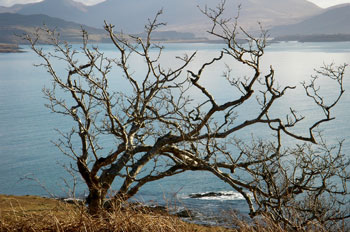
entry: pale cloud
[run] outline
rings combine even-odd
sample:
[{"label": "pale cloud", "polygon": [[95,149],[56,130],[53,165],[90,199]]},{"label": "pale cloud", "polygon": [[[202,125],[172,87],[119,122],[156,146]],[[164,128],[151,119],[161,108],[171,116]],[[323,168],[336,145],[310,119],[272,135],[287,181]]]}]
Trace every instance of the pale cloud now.
[{"label": "pale cloud", "polygon": [[106,0],[75,0],[75,1],[85,3],[83,4],[89,5],[93,5],[104,1]]},{"label": "pale cloud", "polygon": [[15,4],[23,4],[36,2],[40,2],[40,0],[0,0],[0,6],[11,6]]},{"label": "pale cloud", "polygon": [[[307,0],[314,3],[324,8],[335,5],[345,3],[350,3],[350,0]],[[12,5],[21,3],[22,4],[28,3],[39,2],[43,0],[0,0],[0,6],[10,6]],[[106,0],[74,0],[80,2],[81,2],[87,5],[91,5],[99,3],[104,1]]]},{"label": "pale cloud", "polygon": [[308,0],[308,1],[312,2],[321,7],[325,8],[336,5],[346,3],[350,3],[350,0]]},{"label": "pale cloud", "polygon": [[[43,1],[41,0],[0,0],[0,6],[11,6],[15,4],[24,4],[38,2]],[[89,5],[93,5],[104,1],[106,0],[75,0],[75,1],[85,3],[83,4]]]}]

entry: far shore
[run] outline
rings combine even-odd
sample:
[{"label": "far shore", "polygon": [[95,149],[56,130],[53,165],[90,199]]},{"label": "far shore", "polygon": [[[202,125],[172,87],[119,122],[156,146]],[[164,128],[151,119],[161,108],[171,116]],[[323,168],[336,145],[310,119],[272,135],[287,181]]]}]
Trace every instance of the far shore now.
[{"label": "far shore", "polygon": [[[308,38],[300,37],[278,37],[269,39],[269,43],[293,42],[298,42],[302,43],[307,42],[350,42],[350,36],[346,39],[342,38],[334,39],[335,37],[324,38],[322,37],[315,37],[315,36]],[[196,44],[194,43],[209,44],[225,44],[225,41],[221,40],[212,40],[205,38],[183,39],[157,39],[157,38],[151,41],[152,43],[167,44],[176,44],[189,43]],[[19,46],[23,45],[25,46],[29,44],[2,43],[0,40],[0,53],[21,53],[26,52]],[[95,44],[107,44],[112,42],[106,40],[100,41],[96,41],[92,40],[88,43]],[[81,44],[81,41],[68,41],[71,44]],[[243,39],[238,39],[238,43],[246,43],[247,41]],[[38,43],[44,45],[48,45],[50,44],[44,43]]]},{"label": "far shore", "polygon": [[16,44],[12,44],[0,43],[0,53],[20,53],[25,52]]}]

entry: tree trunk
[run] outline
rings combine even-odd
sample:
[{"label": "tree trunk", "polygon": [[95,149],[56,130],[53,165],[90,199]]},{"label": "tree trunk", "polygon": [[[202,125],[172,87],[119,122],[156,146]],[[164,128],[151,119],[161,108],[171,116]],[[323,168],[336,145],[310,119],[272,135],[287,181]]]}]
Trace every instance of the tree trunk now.
[{"label": "tree trunk", "polygon": [[101,194],[101,190],[95,189],[91,190],[90,188],[90,192],[89,195],[86,200],[86,201],[88,205],[88,210],[89,214],[93,215],[97,215],[102,211],[103,207],[103,203],[104,197],[102,193]]}]

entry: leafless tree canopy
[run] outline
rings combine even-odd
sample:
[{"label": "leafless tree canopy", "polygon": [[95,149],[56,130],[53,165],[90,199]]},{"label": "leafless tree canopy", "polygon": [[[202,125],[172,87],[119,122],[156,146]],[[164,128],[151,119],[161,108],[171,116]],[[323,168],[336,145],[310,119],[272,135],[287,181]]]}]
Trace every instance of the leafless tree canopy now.
[{"label": "leafless tree canopy", "polygon": [[[37,45],[39,36],[27,36],[33,50],[45,61],[40,65],[47,69],[53,79],[53,87],[44,90],[51,111],[70,117],[76,125],[67,133],[61,133],[62,137],[56,144],[63,153],[73,158],[81,175],[89,188],[88,204],[91,213],[97,213],[102,209],[104,200],[116,176],[121,182],[114,200],[129,199],[146,183],[189,170],[209,171],[244,196],[252,217],[263,215],[294,229],[306,229],[310,226],[327,225],[350,216],[345,205],[349,199],[347,183],[349,176],[347,169],[349,162],[341,151],[342,142],[333,146],[328,145],[317,130],[318,126],[333,120],[332,111],[344,93],[343,80],[346,65],[327,65],[318,70],[309,83],[303,83],[306,97],[310,98],[323,113],[323,117],[314,121],[300,135],[292,129],[305,119],[291,108],[284,117],[275,117],[269,110],[278,101],[282,101],[286,92],[294,91],[295,86],[278,87],[272,65],[267,73],[261,72],[261,62],[267,42],[267,34],[263,29],[260,36],[253,36],[238,26],[237,18],[231,20],[223,17],[225,2],[214,9],[205,8],[200,10],[211,20],[212,26],[208,33],[224,42],[225,46],[216,57],[209,58],[195,71],[188,66],[196,57],[196,52],[177,58],[181,64],[170,68],[163,67],[161,61],[163,47],[151,41],[152,32],[164,24],[158,22],[159,11],[154,20],[150,20],[145,28],[147,36],[143,38],[115,33],[112,25],[105,23],[105,28],[115,48],[117,58],[106,57],[97,47],[88,46],[88,35],[83,31],[83,45],[78,51],[67,43],[62,43],[53,31],[47,30],[54,51],[44,51]],[[228,86],[239,93],[239,97],[219,103],[204,83],[202,75],[208,68],[222,61],[224,57],[234,60],[252,71],[252,75],[243,79],[231,75],[230,68],[222,70]],[[339,86],[337,98],[325,99],[319,92],[318,79],[322,77],[330,78]],[[254,138],[250,141],[242,141],[237,136],[243,129],[252,128],[257,124],[265,126],[268,139]],[[255,116],[237,121],[237,114],[244,115],[239,108],[252,99],[257,101],[257,112]],[[130,60],[134,57],[141,57],[146,68],[142,77],[135,74],[130,66]],[[99,139],[106,136],[114,139],[114,149],[108,153],[102,146]],[[63,75],[53,65],[52,60],[63,61],[69,68]],[[128,86],[111,86],[110,81],[122,78]],[[284,147],[283,142],[285,138],[295,141],[295,146]],[[201,98],[192,98],[190,92],[195,89],[201,94]],[[112,68],[118,68],[122,74],[118,76],[111,75]],[[221,74],[214,78],[223,78]],[[239,43],[243,38],[246,43]]]}]

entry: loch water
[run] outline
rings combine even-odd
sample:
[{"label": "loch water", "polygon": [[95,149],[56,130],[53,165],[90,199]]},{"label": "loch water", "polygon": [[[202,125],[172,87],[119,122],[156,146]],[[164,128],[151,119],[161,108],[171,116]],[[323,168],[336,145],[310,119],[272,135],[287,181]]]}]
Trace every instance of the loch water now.
[{"label": "loch water", "polygon": [[[70,159],[62,154],[50,141],[55,141],[59,136],[54,128],[69,129],[72,125],[72,121],[59,115],[51,113],[44,105],[47,101],[42,92],[43,86],[50,87],[51,83],[49,75],[44,69],[32,66],[42,62],[28,47],[24,46],[25,53],[0,54],[0,194],[29,195],[49,196],[47,192],[43,187],[58,196],[65,197],[69,190],[62,179],[70,180],[70,176],[62,166],[69,165]],[[218,220],[217,216],[223,210],[238,210],[244,213],[248,211],[242,197],[212,175],[202,172],[187,172],[180,175],[168,178],[145,185],[137,195],[136,199],[145,203],[167,205],[181,209],[186,208],[197,212],[197,215],[202,216],[202,222],[211,223]],[[288,84],[298,86],[293,94],[287,94],[284,102],[277,106],[276,111],[283,111],[286,105],[292,105],[310,118],[317,118],[320,114],[309,101],[304,101],[303,90],[300,83],[315,74],[314,69],[326,64],[333,63],[337,64],[350,63],[350,42],[328,43],[310,43],[284,42],[270,45],[267,49],[262,61],[262,70],[266,73],[271,65],[274,67],[276,78],[282,86]],[[326,137],[330,142],[345,139],[343,153],[350,155],[350,67],[346,73],[344,84],[346,92],[335,110],[336,120],[326,125],[323,129],[327,132]],[[174,57],[198,51],[193,67],[197,66],[204,62],[208,62],[211,58],[219,55],[218,50],[224,45],[216,44],[167,44],[163,53],[164,57],[163,65],[171,67],[176,63]],[[221,64],[208,69],[206,83],[215,94],[218,100],[225,100],[229,95],[230,91],[229,87],[216,79],[222,76],[224,64],[232,65],[229,59]],[[117,56],[112,44],[100,44],[99,48],[108,56]],[[214,192],[219,194],[198,199],[189,198],[190,194],[205,193]],[[324,88],[329,98],[336,94],[336,89],[324,82]],[[86,194],[85,185],[80,183],[76,190],[79,196]],[[232,64],[233,69],[237,75],[248,71]],[[133,63],[133,69],[140,72],[142,61],[138,60]],[[58,64],[63,74],[66,66]],[[248,106],[245,115],[251,113]],[[53,49],[47,46],[43,46],[45,50]],[[251,131],[245,131],[247,137]]]}]

